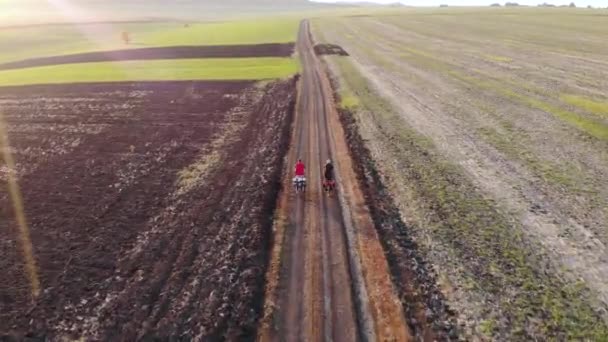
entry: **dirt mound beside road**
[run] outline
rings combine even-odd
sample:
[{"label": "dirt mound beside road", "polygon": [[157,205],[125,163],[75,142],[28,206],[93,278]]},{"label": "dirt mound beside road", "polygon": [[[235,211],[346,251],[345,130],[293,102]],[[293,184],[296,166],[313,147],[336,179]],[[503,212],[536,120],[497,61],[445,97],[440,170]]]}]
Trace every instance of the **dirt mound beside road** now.
[{"label": "dirt mound beside road", "polygon": [[316,55],[330,55],[349,56],[349,54],[341,47],[337,45],[333,44],[318,44],[314,46],[314,50]]},{"label": "dirt mound beside road", "polygon": [[233,58],[256,57],[287,57],[291,56],[294,50],[294,43],[270,43],[268,44],[245,45],[205,46],[184,46],[144,48],[104,51],[47,57],[35,58],[0,64],[0,70],[14,69],[43,66],[79,63],[102,62],[137,60],[170,59],[207,58]]},{"label": "dirt mound beside road", "polygon": [[3,89],[0,101],[5,109],[12,149],[15,155],[27,217],[29,221],[43,289],[41,297],[31,305],[16,238],[12,206],[6,195],[6,183],[0,181],[0,212],[10,219],[0,221],[0,269],[5,276],[0,279],[0,334],[20,339],[25,336],[54,340],[83,337],[94,340],[132,340],[152,338],[193,340],[241,339],[252,336],[261,306],[272,215],[295,99],[295,79],[260,87],[251,82],[167,82],[110,84]]}]

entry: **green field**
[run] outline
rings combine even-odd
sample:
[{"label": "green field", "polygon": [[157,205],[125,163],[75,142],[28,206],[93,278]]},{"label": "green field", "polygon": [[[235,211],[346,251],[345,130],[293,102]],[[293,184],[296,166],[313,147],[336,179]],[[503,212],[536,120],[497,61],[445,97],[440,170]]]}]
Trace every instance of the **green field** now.
[{"label": "green field", "polygon": [[136,41],[153,46],[192,45],[222,45],[245,44],[278,43],[295,42],[299,21],[294,19],[267,19],[269,20],[225,22],[194,24],[186,28],[182,26],[172,27],[163,30],[146,33],[141,34],[141,37],[135,37]]},{"label": "green field", "polygon": [[0,71],[0,86],[6,86],[36,84],[54,84],[127,81],[208,80],[245,80],[252,79],[259,80],[281,78],[287,77],[298,72],[298,64],[295,59],[285,58],[236,58],[232,59],[196,59],[140,61],[85,63],[38,67],[14,70]]},{"label": "green field", "polygon": [[[249,20],[187,24],[171,22],[118,24],[83,24],[49,25],[0,29],[0,63],[16,61],[31,58],[54,56],[88,52],[132,48],[181,46],[253,44],[295,42],[299,21],[295,18],[267,18],[255,21]],[[287,58],[247,58],[233,59],[227,58],[223,60],[214,59],[93,63],[30,68],[0,72],[0,86],[13,85],[107,81],[148,80],[223,79],[258,79],[281,78],[296,73],[298,69],[296,60]],[[129,32],[132,40],[131,44],[127,45],[120,39],[123,31]]]}]

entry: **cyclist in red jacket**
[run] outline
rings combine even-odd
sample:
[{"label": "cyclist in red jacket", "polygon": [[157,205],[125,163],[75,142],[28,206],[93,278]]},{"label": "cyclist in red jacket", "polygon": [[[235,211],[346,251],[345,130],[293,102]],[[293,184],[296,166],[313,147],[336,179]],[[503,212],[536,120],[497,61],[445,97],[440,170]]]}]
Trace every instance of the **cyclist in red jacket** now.
[{"label": "cyclist in red jacket", "polygon": [[293,180],[294,185],[297,193],[303,191],[306,185],[305,170],[305,166],[301,159],[298,159],[298,160],[295,166],[295,176]]},{"label": "cyclist in red jacket", "polygon": [[298,160],[295,166],[295,176],[298,177],[304,177],[305,175],[305,166],[301,159],[298,159]]}]

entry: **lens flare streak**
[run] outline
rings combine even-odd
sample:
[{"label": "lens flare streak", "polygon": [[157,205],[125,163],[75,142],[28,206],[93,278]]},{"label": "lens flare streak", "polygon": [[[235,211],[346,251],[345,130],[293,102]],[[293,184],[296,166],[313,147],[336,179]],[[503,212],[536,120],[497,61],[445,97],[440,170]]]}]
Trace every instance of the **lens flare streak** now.
[{"label": "lens flare streak", "polygon": [[18,236],[22,251],[25,264],[25,270],[28,276],[30,282],[32,298],[36,299],[40,293],[40,283],[29,230],[24,209],[21,193],[17,179],[15,165],[10,149],[8,134],[2,112],[0,112],[0,152],[5,165],[8,170],[7,175],[7,180],[10,199],[12,203],[18,228]]}]

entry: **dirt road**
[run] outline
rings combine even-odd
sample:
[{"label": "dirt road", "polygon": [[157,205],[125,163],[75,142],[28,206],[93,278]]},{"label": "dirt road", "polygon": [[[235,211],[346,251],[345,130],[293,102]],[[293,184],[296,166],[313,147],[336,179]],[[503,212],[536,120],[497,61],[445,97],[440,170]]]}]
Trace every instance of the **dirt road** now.
[{"label": "dirt road", "polygon": [[[373,340],[408,340],[410,335],[403,317],[403,310],[391,283],[387,263],[357,181],[343,131],[334,105],[331,87],[327,76],[314,52],[308,21],[301,24],[297,47],[303,68],[291,147],[288,157],[288,165],[293,165],[299,157],[305,162],[308,187],[305,194],[294,194],[290,187],[291,167],[285,174],[285,189],[279,201],[278,216],[275,226],[275,238],[266,294],[265,315],[261,323],[259,337],[263,341],[277,340],[338,341]],[[336,178],[339,185],[337,193],[326,195],[321,187],[323,167],[326,159],[332,159],[336,170]]]}]

